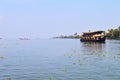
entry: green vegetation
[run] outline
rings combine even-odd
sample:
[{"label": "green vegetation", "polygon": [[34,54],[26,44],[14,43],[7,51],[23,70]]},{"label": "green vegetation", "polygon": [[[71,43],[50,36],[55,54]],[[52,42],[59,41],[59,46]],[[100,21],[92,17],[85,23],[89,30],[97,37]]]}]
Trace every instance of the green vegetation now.
[{"label": "green vegetation", "polygon": [[109,39],[120,39],[120,26],[116,29],[108,29],[108,33],[106,33],[106,37]]},{"label": "green vegetation", "polygon": [[0,56],[0,59],[4,59],[5,57],[4,56]]},{"label": "green vegetation", "polygon": [[68,35],[70,36],[61,35],[56,37],[52,37],[56,39],[58,38],[63,39],[79,39],[80,37],[81,36],[76,33],[72,34],[74,35]]},{"label": "green vegetation", "polygon": [[54,77],[50,77],[49,80],[54,80]]},{"label": "green vegetation", "polygon": [[12,80],[12,78],[10,77],[8,77],[7,80]]},{"label": "green vegetation", "polygon": [[62,72],[63,70],[63,72],[67,72],[67,68],[63,68]]}]

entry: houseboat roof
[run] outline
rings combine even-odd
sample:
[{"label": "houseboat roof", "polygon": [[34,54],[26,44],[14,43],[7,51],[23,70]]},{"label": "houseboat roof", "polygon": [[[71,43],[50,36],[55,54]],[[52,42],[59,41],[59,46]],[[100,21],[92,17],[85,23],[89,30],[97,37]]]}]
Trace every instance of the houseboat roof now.
[{"label": "houseboat roof", "polygon": [[106,32],[104,31],[96,31],[92,32],[83,32],[84,35],[95,34],[99,34],[103,32]]}]

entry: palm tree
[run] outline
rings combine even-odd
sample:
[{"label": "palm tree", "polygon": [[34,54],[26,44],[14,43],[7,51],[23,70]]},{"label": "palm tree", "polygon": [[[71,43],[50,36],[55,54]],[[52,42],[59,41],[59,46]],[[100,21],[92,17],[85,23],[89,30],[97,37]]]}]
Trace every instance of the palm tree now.
[{"label": "palm tree", "polygon": [[112,39],[113,37],[113,32],[114,30],[113,29],[109,29],[108,32],[110,35]]},{"label": "palm tree", "polygon": [[119,34],[119,39],[120,37],[120,25],[118,28]]}]

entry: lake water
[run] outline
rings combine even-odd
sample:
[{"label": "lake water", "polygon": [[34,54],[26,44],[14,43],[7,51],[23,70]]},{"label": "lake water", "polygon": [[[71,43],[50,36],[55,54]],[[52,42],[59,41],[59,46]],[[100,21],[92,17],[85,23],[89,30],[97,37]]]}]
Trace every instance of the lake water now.
[{"label": "lake water", "polygon": [[98,43],[82,42],[81,43],[79,39],[50,39],[30,40],[6,40],[2,39],[4,40],[0,40],[0,80],[11,80],[9,79],[16,80],[120,80],[120,41],[118,40],[108,40],[104,43]]}]

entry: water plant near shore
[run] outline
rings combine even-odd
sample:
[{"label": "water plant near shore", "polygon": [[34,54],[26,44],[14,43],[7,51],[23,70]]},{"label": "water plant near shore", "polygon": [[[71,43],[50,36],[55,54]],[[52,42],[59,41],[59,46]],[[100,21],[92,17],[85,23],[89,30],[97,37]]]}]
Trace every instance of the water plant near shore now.
[{"label": "water plant near shore", "polygon": [[10,76],[6,79],[8,80],[12,80],[12,78]]},{"label": "water plant near shore", "polygon": [[67,72],[67,68],[63,68],[62,72],[63,70],[63,72]]},{"label": "water plant near shore", "polygon": [[0,59],[4,59],[5,57],[4,56],[0,56]]},{"label": "water plant near shore", "polygon": [[50,77],[49,80],[54,80],[54,77]]}]

